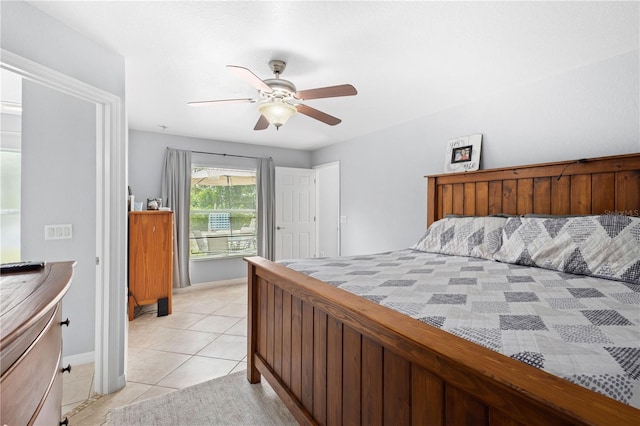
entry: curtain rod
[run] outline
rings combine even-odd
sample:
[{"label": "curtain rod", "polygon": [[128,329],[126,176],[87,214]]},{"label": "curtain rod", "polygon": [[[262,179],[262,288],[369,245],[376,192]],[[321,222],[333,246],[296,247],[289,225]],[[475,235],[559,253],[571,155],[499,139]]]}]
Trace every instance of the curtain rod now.
[{"label": "curtain rod", "polygon": [[[210,152],[200,151],[196,151],[192,150],[191,152],[193,153],[202,154],[214,155],[225,156],[241,158],[258,159],[260,159],[264,157],[261,157],[249,156],[232,154],[220,153]],[[270,158],[272,157],[267,157]]]}]

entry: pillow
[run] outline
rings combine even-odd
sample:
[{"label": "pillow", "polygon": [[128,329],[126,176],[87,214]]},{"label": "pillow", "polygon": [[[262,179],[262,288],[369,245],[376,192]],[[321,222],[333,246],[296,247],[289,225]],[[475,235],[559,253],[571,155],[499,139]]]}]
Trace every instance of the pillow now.
[{"label": "pillow", "polygon": [[448,217],[433,223],[422,238],[412,248],[416,250],[446,254],[491,259],[493,254],[501,247],[502,227],[508,219],[499,217]]},{"label": "pillow", "polygon": [[593,215],[577,214],[558,215],[539,213],[529,213],[524,215],[523,216],[523,217],[536,218],[565,218],[578,217],[591,216]]},{"label": "pillow", "polygon": [[640,218],[620,215],[601,215],[599,216],[585,216],[549,218],[535,217],[508,218],[503,230],[502,246],[498,252],[494,254],[494,259],[503,262],[533,266],[581,275],[586,275],[628,282],[634,284],[640,284]]}]

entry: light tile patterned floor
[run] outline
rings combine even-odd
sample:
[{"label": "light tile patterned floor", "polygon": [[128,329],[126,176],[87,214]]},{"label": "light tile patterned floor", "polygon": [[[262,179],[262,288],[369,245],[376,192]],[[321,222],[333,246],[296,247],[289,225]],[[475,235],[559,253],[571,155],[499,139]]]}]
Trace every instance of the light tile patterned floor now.
[{"label": "light tile patterned floor", "polygon": [[92,395],[93,383],[93,363],[74,367],[70,375],[65,375],[63,387],[63,416],[69,416],[69,425],[104,425],[109,409],[140,401],[218,377],[246,369],[247,291],[246,283],[234,285],[219,286],[209,285],[196,285],[184,290],[179,290],[173,294],[172,315],[157,318],[156,305],[147,305],[129,324],[129,344],[127,372],[128,383],[124,389],[109,395]]}]

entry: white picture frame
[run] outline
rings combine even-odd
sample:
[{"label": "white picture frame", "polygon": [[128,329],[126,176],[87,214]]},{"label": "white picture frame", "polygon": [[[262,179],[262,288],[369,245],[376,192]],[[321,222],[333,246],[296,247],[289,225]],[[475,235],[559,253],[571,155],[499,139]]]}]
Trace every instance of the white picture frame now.
[{"label": "white picture frame", "polygon": [[452,139],[447,142],[447,146],[445,154],[445,162],[444,173],[453,173],[479,170],[482,139],[482,134],[473,134]]}]

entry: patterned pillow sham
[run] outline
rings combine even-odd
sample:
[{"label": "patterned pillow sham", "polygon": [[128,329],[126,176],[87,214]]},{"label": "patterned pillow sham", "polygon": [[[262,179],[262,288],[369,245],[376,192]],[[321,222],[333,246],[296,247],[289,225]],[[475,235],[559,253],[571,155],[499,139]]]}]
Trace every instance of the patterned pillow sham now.
[{"label": "patterned pillow sham", "polygon": [[433,223],[422,238],[411,248],[416,250],[453,255],[491,259],[493,255],[501,246],[502,228],[508,219],[500,217],[448,217]]},{"label": "patterned pillow sham", "polygon": [[585,216],[550,218],[532,217],[508,218],[503,230],[502,246],[498,252],[494,254],[494,259],[503,262],[540,267],[570,273],[611,279],[640,285],[640,218],[618,215],[601,215],[599,216]]}]

